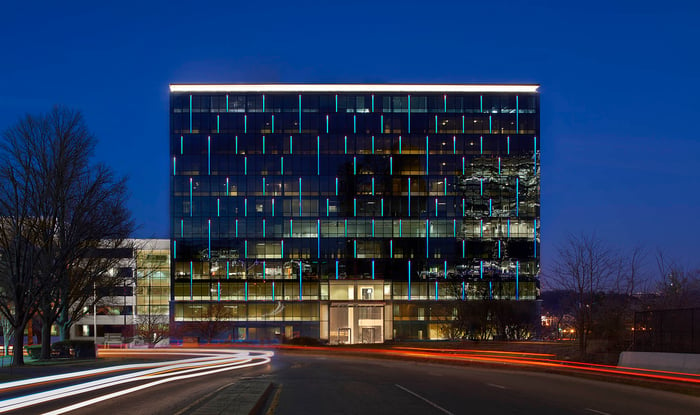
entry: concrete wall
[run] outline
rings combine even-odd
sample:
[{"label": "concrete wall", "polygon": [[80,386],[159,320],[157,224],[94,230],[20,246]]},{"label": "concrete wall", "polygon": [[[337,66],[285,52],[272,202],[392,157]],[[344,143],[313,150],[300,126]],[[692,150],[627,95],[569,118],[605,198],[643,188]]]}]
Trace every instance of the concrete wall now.
[{"label": "concrete wall", "polygon": [[619,359],[618,366],[625,367],[670,371],[687,373],[700,374],[700,354],[666,353],[640,352],[622,352]]}]

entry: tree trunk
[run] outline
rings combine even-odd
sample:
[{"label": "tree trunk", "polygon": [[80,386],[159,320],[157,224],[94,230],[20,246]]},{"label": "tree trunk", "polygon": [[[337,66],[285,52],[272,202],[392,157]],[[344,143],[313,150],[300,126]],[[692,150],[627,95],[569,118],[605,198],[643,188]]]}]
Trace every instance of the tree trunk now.
[{"label": "tree trunk", "polygon": [[41,339],[41,352],[40,359],[51,359],[51,326],[50,322],[42,318]]},{"label": "tree trunk", "polygon": [[60,341],[66,341],[70,339],[70,329],[72,325],[69,318],[68,311],[67,307],[64,307],[61,312],[57,322],[59,329]]},{"label": "tree trunk", "polygon": [[13,349],[12,366],[24,366],[23,354],[24,336],[24,331],[26,326],[26,322],[14,330],[13,343]]}]

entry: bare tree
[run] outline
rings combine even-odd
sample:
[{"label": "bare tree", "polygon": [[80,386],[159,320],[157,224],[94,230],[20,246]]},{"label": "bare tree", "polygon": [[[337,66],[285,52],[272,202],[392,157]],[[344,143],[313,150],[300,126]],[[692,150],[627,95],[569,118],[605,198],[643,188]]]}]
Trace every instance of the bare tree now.
[{"label": "bare tree", "polygon": [[700,270],[692,270],[669,258],[663,251],[659,250],[656,256],[656,261],[659,274],[660,277],[656,289],[658,296],[654,304],[651,305],[655,308],[687,308],[700,306]]},{"label": "bare tree", "polygon": [[139,315],[136,319],[135,330],[135,334],[142,339],[152,348],[161,341],[169,337],[169,321],[168,316],[157,314],[147,314],[143,315]]},{"label": "bare tree", "polygon": [[597,306],[596,295],[607,291],[613,286],[617,276],[620,275],[619,268],[619,261],[612,250],[601,240],[596,235],[583,235],[578,236],[571,235],[567,238],[566,242],[558,248],[558,256],[554,264],[554,271],[551,277],[559,288],[571,291],[573,295],[573,313],[576,327],[579,350],[582,356],[586,354],[593,324],[593,317]]},{"label": "bare tree", "polygon": [[228,329],[231,324],[229,320],[232,315],[231,309],[220,302],[214,302],[202,304],[202,311],[198,321],[195,323],[197,333],[210,343],[219,335]]},{"label": "bare tree", "polygon": [[[11,222],[28,221],[32,226],[28,229],[15,229],[13,238],[28,241],[35,251],[35,257],[30,261],[20,255],[14,256],[30,274],[31,285],[37,293],[23,312],[30,314],[38,313],[42,320],[42,357],[49,357],[51,326],[58,321],[64,334],[75,319],[70,317],[71,310],[80,313],[86,301],[95,301],[94,285],[109,283],[104,276],[113,262],[111,258],[101,258],[89,255],[107,242],[120,248],[133,229],[131,215],[126,206],[126,178],[118,178],[104,165],[90,162],[97,141],[87,128],[81,113],[57,106],[50,113],[34,117],[28,115],[4,133],[0,163],[15,167],[3,175],[5,188],[16,195],[13,200],[24,209],[5,210],[4,214]],[[24,180],[10,180],[17,176]],[[8,276],[16,281],[19,276]]]}]

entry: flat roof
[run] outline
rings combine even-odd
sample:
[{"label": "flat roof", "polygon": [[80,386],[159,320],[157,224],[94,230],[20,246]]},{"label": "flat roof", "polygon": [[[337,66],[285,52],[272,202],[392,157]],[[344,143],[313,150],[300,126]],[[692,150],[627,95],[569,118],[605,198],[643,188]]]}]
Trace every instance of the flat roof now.
[{"label": "flat roof", "polygon": [[522,93],[538,93],[539,84],[170,84],[170,92],[237,92],[241,93],[260,92],[297,92],[301,93],[316,92],[436,92],[440,93],[469,92],[499,92]]}]

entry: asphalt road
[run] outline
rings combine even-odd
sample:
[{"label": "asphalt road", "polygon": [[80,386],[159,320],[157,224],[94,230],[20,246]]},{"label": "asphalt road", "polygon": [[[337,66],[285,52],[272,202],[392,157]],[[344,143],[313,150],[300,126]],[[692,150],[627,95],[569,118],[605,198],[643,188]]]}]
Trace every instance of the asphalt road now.
[{"label": "asphalt road", "polygon": [[340,358],[299,355],[282,355],[275,358],[272,364],[272,379],[280,385],[275,414],[281,415],[304,414],[516,414],[655,414],[699,414],[700,410],[700,398],[645,388],[559,375],[518,370],[514,371],[401,361],[344,357]]},{"label": "asphalt road", "polygon": [[[268,414],[286,415],[293,414],[515,414],[655,414],[700,414],[700,398],[652,389],[553,374],[520,370],[508,370],[357,357],[318,356],[283,352],[275,356],[268,365],[225,372],[163,384],[98,403],[69,413],[80,414],[161,414],[240,413],[241,400],[246,397],[239,393],[251,384],[259,385],[250,389],[249,398],[258,396],[262,385],[273,381],[277,386],[268,400]],[[43,413],[87,397],[76,398],[47,403],[25,409],[20,413]],[[225,401],[218,411],[208,412],[190,406],[206,396],[205,401]],[[95,394],[113,392],[109,389]]]}]

